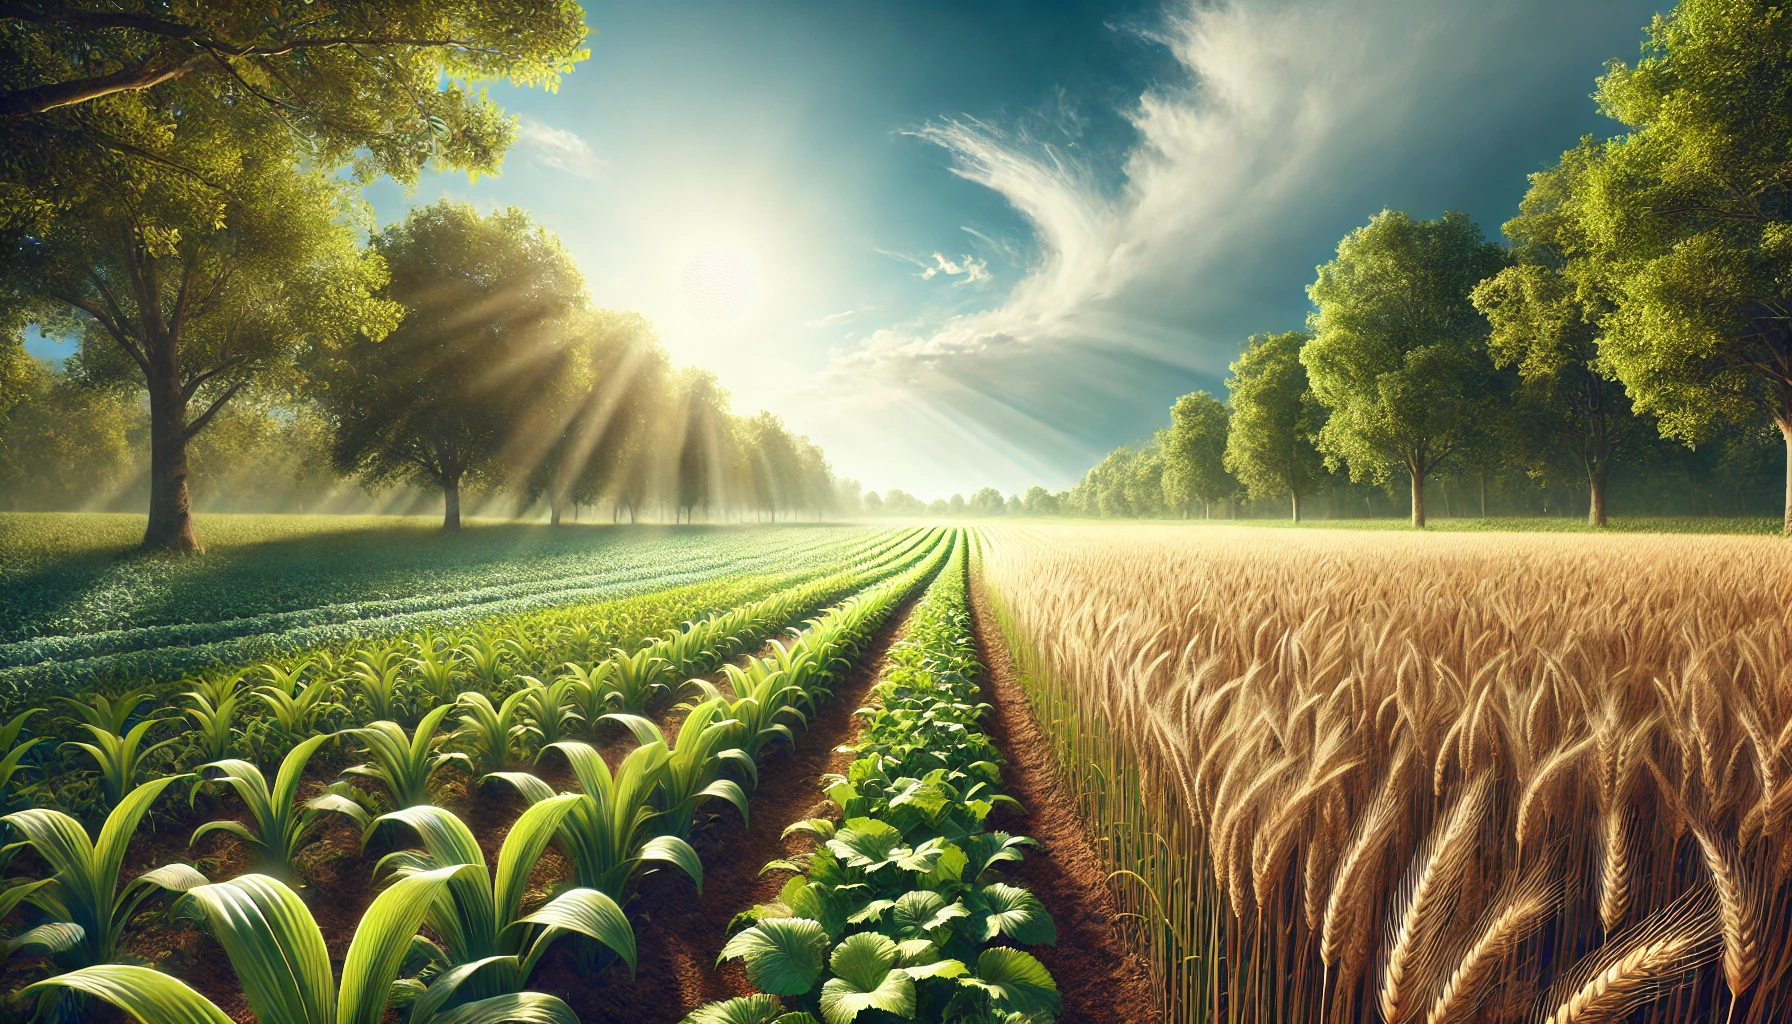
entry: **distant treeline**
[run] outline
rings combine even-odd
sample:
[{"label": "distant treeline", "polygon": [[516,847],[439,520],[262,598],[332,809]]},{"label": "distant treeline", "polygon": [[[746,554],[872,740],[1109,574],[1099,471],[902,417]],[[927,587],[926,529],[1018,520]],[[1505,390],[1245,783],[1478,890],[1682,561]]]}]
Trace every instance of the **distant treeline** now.
[{"label": "distant treeline", "polygon": [[[445,203],[418,209],[371,244],[391,278],[373,294],[403,309],[394,326],[303,347],[277,387],[248,388],[224,400],[186,440],[184,492],[198,511],[434,511],[447,495],[447,524],[458,525],[462,490],[482,513],[659,520],[813,518],[857,510],[858,486],[835,478],[820,448],[768,413],[737,417],[712,373],[673,367],[644,317],[590,307],[582,280],[557,240],[514,210],[483,217],[467,206]],[[0,347],[0,509],[137,509],[152,501],[152,410],[130,368],[101,340],[83,331],[80,351],[58,368],[31,358],[17,336]]]}]

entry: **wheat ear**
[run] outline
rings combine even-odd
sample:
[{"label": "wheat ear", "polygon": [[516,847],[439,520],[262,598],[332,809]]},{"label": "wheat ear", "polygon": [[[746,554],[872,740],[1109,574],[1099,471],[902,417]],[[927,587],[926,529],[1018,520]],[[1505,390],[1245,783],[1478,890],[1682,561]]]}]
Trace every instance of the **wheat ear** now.
[{"label": "wheat ear", "polygon": [[1544,1019],[1549,1024],[1594,1024],[1621,1019],[1635,1008],[1650,1000],[1667,979],[1708,959],[1720,927],[1708,892],[1699,892],[1658,913],[1587,959],[1588,966],[1571,971],[1568,986],[1558,986],[1551,999],[1556,1008]]},{"label": "wheat ear", "polygon": [[1379,1000],[1386,1021],[1392,1024],[1403,1020],[1411,1008],[1410,1003],[1423,983],[1422,970],[1434,956],[1431,942],[1439,926],[1447,922],[1455,908],[1457,882],[1476,848],[1475,840],[1492,787],[1492,773],[1482,773],[1465,791],[1450,812],[1427,839],[1396,905],[1390,923],[1389,948]]},{"label": "wheat ear", "polygon": [[1471,1017],[1481,1005],[1497,975],[1498,969],[1523,940],[1550,918],[1560,901],[1562,887],[1539,868],[1523,879],[1508,898],[1499,903],[1496,910],[1488,915],[1456,967],[1445,980],[1426,1015],[1426,1024],[1455,1024]]}]

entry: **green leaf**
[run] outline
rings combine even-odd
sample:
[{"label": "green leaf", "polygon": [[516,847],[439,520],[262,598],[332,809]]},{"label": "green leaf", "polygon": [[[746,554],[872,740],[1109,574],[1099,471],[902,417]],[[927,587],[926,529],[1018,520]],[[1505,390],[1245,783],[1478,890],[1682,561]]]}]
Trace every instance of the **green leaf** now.
[{"label": "green leaf", "polygon": [[979,958],[976,973],[959,977],[959,984],[987,992],[996,1008],[1023,1014],[1056,1013],[1060,1004],[1055,982],[1044,966],[1029,953],[1006,947],[984,949]]},{"label": "green leaf", "polygon": [[27,987],[21,991],[20,996],[51,987],[72,989],[93,995],[117,1007],[144,1024],[233,1024],[231,1018],[207,999],[178,979],[153,969],[131,965],[109,964],[90,967],[57,976]]},{"label": "green leaf", "polygon": [[49,922],[33,928],[13,938],[0,943],[0,958],[8,957],[22,949],[42,954],[55,955],[67,952],[79,946],[86,934],[80,925],[70,922]]},{"label": "green leaf", "polygon": [[913,1015],[915,1007],[914,982],[908,973],[895,967],[898,956],[896,944],[883,935],[868,932],[851,935],[833,951],[828,965],[835,975],[824,984],[820,1004],[823,1016],[831,1024],[849,1024],[865,1009],[881,1009],[905,1018]]},{"label": "green leaf", "polygon": [[633,978],[637,963],[637,950],[634,932],[622,910],[608,895],[593,889],[577,888],[563,893],[530,915],[519,920],[518,924],[544,925],[554,929],[586,935],[613,950],[628,966]]},{"label": "green leaf", "polygon": [[743,960],[749,979],[756,988],[773,995],[799,995],[809,992],[822,972],[827,943],[827,934],[819,922],[802,918],[769,918],[733,936],[722,950],[718,961],[739,957]]},{"label": "green leaf", "polygon": [[773,1024],[787,1017],[781,1002],[774,995],[756,994],[708,1004],[691,1012],[680,1024]]},{"label": "green leaf", "polygon": [[996,883],[981,888],[976,899],[977,908],[967,923],[970,935],[981,942],[991,942],[998,934],[1005,935],[1024,945],[1055,944],[1057,936],[1055,925],[1049,913],[1036,897],[1026,889],[1001,883]]},{"label": "green leaf", "polygon": [[567,1004],[557,997],[533,991],[500,995],[464,1004],[435,1016],[429,1024],[579,1024],[579,1017]]}]

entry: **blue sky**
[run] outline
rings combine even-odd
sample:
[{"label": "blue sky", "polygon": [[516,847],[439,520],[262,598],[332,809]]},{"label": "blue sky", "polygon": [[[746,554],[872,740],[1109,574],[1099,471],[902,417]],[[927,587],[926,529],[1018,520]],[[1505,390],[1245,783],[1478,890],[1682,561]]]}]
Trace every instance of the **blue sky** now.
[{"label": "blue sky", "polygon": [[1465,209],[1492,234],[1515,210],[1526,179],[1586,132],[1612,133],[1588,96],[1606,59],[1634,59],[1644,23],[1664,4],[1631,0],[1244,0],[1236,3],[826,2],[587,3],[592,55],[554,93],[500,88],[492,92],[522,123],[499,178],[429,177],[410,196],[388,182],[367,190],[383,224],[446,194],[489,208],[519,205],[561,236],[582,265],[597,304],[648,313],[676,361],[715,369],[741,413],[767,407],[824,446],[839,473],[929,497],[982,487],[1067,486],[1106,449],[1150,436],[1175,396],[1201,387],[1217,393],[1240,341],[1252,332],[1300,327],[1308,307],[1303,290],[1342,235],[1386,206],[1425,216]]}]

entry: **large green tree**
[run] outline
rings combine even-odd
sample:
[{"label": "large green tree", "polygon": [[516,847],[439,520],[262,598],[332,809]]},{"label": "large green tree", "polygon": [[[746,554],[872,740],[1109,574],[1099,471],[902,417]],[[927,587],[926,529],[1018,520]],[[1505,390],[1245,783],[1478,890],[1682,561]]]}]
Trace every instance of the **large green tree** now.
[{"label": "large green tree", "polygon": [[1469,299],[1473,287],[1502,268],[1507,256],[1465,214],[1452,212],[1437,220],[1415,220],[1400,211],[1384,211],[1340,242],[1335,259],[1318,268],[1318,278],[1307,290],[1315,309],[1308,318],[1313,340],[1300,351],[1314,394],[1329,413],[1317,441],[1329,464],[1347,464],[1353,479],[1381,481],[1403,469],[1411,481],[1413,526],[1425,526],[1424,482],[1431,473],[1473,439],[1491,368],[1486,353],[1487,323]]},{"label": "large green tree", "polygon": [[338,170],[347,164],[361,181],[383,173],[412,182],[422,166],[494,171],[515,129],[477,85],[495,79],[550,85],[583,54],[584,18],[576,4],[418,0],[384,5],[311,0],[156,2],[125,0],[104,4],[18,2],[0,5],[0,308],[0,321],[21,316],[83,339],[83,369],[103,379],[137,378],[148,393],[151,425],[148,547],[196,551],[187,484],[186,445],[236,394],[288,368],[303,345],[357,332],[377,337],[396,320],[399,310],[370,297],[384,271],[356,247],[358,200]]},{"label": "large green tree", "polygon": [[1157,438],[1162,454],[1161,486],[1164,504],[1174,513],[1186,518],[1194,502],[1200,501],[1210,517],[1212,503],[1224,499],[1235,491],[1237,482],[1228,472],[1224,459],[1230,412],[1225,404],[1203,390],[1177,398],[1171,410],[1171,425],[1158,431]]},{"label": "large green tree", "polygon": [[1613,285],[1615,308],[1601,320],[1600,363],[1621,380],[1638,410],[1658,417],[1663,433],[1691,442],[1702,441],[1724,422],[1765,415],[1778,425],[1788,452],[1784,529],[1792,533],[1792,86],[1792,15],[1782,4],[1745,0],[1682,0],[1670,14],[1653,19],[1641,59],[1633,66],[1615,61],[1599,82],[1596,97],[1604,113],[1631,128],[1627,134],[1592,150],[1571,204],[1590,259],[1598,261]]},{"label": "large green tree", "polygon": [[1599,144],[1587,139],[1552,169],[1534,174],[1519,215],[1504,226],[1504,233],[1517,244],[1513,263],[1476,287],[1471,298],[1490,322],[1489,350],[1496,367],[1515,366],[1527,391],[1521,404],[1525,417],[1533,474],[1538,474],[1561,453],[1573,462],[1589,492],[1588,521],[1597,527],[1607,525],[1607,487],[1613,460],[1639,441],[1647,425],[1634,414],[1623,388],[1600,359],[1603,321],[1613,309],[1611,282],[1601,261],[1590,256],[1586,237],[1574,212],[1577,194],[1584,190],[1586,170],[1599,160]]},{"label": "large green tree", "polygon": [[319,373],[326,380],[325,405],[335,423],[334,459],[338,468],[376,484],[390,480],[411,481],[442,490],[445,503],[444,529],[459,528],[461,484],[488,471],[506,471],[493,460],[541,428],[534,414],[554,415],[559,403],[542,399],[562,387],[575,354],[568,342],[568,327],[585,303],[583,279],[559,241],[514,208],[483,217],[467,204],[445,200],[419,209],[375,237],[372,248],[391,270],[391,280],[380,294],[408,311],[399,326],[381,340],[368,334],[328,351]]},{"label": "large green tree", "polygon": [[1324,410],[1313,395],[1299,354],[1310,337],[1302,332],[1292,331],[1279,334],[1259,334],[1248,339],[1238,359],[1231,364],[1227,385],[1233,409],[1224,452],[1224,466],[1257,498],[1290,498],[1292,520],[1301,520],[1301,499],[1312,491],[1324,472],[1323,458],[1314,443],[1324,421]]}]

